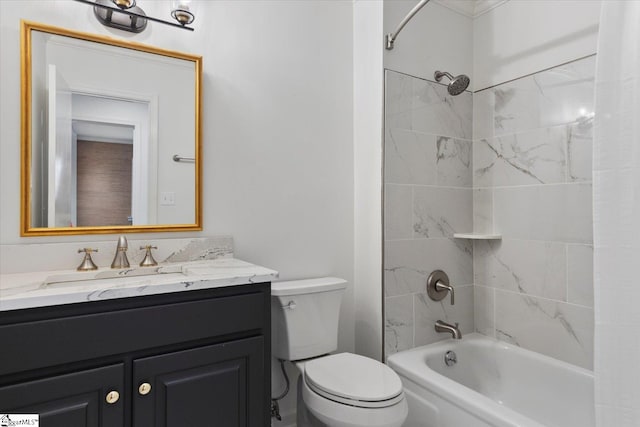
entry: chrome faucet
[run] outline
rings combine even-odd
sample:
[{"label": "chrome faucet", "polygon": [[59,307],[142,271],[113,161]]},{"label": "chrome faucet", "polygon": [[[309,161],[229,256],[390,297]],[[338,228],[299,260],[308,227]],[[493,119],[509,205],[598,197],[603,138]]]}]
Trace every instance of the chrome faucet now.
[{"label": "chrome faucet", "polygon": [[435,324],[435,332],[447,332],[451,333],[453,339],[462,339],[462,334],[459,329],[458,324],[459,323],[455,323],[455,326],[452,325],[438,319]]},{"label": "chrome faucet", "polygon": [[116,252],[111,266],[112,269],[129,268],[130,266],[126,253],[128,246],[127,240],[125,236],[119,236]]}]

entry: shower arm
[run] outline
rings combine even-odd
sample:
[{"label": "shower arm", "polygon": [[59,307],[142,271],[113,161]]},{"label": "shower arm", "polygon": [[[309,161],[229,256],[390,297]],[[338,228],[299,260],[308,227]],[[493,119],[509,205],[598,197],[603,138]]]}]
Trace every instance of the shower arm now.
[{"label": "shower arm", "polygon": [[400,23],[394,32],[386,34],[385,39],[386,42],[385,47],[387,50],[391,50],[394,48],[394,44],[395,40],[404,27],[422,7],[423,7],[431,0],[420,0],[418,4],[414,7]]}]

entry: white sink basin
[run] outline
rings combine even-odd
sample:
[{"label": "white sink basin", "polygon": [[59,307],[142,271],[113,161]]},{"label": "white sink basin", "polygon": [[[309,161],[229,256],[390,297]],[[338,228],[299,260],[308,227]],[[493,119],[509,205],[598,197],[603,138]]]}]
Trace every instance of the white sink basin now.
[{"label": "white sink basin", "polygon": [[178,277],[183,277],[192,274],[201,274],[202,271],[210,269],[210,261],[191,261],[193,262],[175,263],[155,266],[153,267],[143,267],[133,266],[129,268],[119,269],[101,268],[97,270],[87,271],[66,271],[57,273],[46,277],[42,284],[43,286],[54,285],[59,286],[65,283],[70,283],[90,280],[109,279],[113,279],[129,277],[163,275],[167,275],[172,274]]}]

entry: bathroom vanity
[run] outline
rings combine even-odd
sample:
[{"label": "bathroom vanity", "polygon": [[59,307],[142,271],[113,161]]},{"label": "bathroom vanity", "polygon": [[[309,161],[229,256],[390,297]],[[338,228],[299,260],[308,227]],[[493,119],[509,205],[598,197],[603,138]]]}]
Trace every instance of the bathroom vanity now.
[{"label": "bathroom vanity", "polygon": [[[42,427],[120,426],[264,426],[269,424],[270,371],[270,280],[278,276],[276,272],[233,259],[208,261],[207,267],[178,281],[172,276],[123,278],[48,285],[29,290],[23,285],[24,293],[6,288],[7,278],[3,278],[7,298],[2,298],[0,308],[0,413],[39,413]],[[60,303],[67,297],[70,303]]]}]

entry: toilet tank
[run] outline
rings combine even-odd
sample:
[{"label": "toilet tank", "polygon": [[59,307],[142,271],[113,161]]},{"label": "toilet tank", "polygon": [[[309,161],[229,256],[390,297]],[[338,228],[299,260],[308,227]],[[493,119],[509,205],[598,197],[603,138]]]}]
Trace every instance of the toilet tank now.
[{"label": "toilet tank", "polygon": [[337,342],[339,314],[342,296],[347,283],[344,279],[330,277],[323,278],[276,282],[271,284],[272,354],[279,359],[290,360],[297,360],[309,358],[329,353],[337,349]]}]

